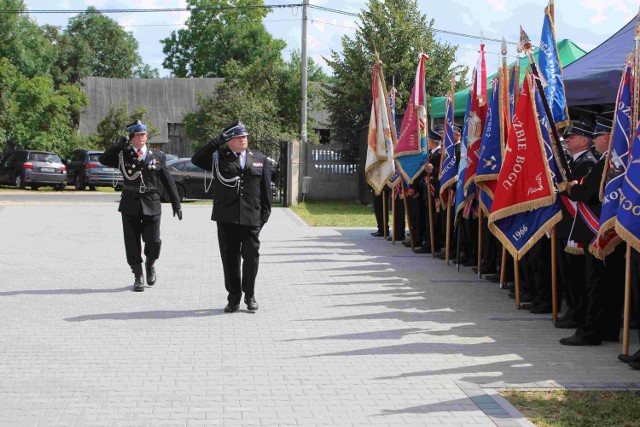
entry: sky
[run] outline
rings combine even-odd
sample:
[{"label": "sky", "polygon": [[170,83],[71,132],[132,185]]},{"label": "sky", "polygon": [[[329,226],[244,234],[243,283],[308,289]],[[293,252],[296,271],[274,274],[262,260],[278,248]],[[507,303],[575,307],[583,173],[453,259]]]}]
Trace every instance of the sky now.
[{"label": "sky", "polygon": [[[420,11],[433,21],[437,39],[458,46],[456,63],[473,68],[478,58],[480,39],[450,34],[446,32],[460,33],[475,37],[483,37],[518,42],[520,24],[536,45],[539,40],[547,0],[418,0]],[[638,11],[640,0],[555,0],[555,28],[557,41],[567,38],[588,52],[603,42],[630,21]],[[139,43],[139,52],[144,62],[157,69],[162,77],[170,77],[170,71],[161,67],[164,57],[161,40],[184,26],[189,12],[116,13],[108,15],[136,37]],[[359,17],[308,8],[307,53],[330,75],[331,71],[322,57],[330,57],[332,51],[341,52],[341,38],[345,35],[353,39],[359,21]],[[29,10],[85,10],[89,5],[101,9],[186,8],[186,0],[24,0]],[[292,49],[301,49],[302,11],[300,7],[277,8],[265,18],[264,25],[273,36],[285,40],[287,47],[282,54],[287,60]],[[310,0],[310,4],[356,14],[367,7],[368,0]],[[50,24],[65,28],[72,13],[34,14],[30,16],[39,24]],[[488,74],[495,72],[499,64],[500,43],[485,39],[487,68]],[[264,5],[301,4],[303,0],[264,0]],[[509,63],[515,59],[515,45],[509,45]]]}]

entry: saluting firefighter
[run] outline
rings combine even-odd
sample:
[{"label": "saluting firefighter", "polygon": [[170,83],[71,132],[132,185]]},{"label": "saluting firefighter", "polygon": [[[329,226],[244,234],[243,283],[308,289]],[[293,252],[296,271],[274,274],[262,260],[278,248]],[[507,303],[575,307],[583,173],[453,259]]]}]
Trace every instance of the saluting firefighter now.
[{"label": "saluting firefighter", "polygon": [[214,196],[212,220],[217,222],[217,232],[228,302],[223,311],[230,313],[237,311],[244,291],[244,301],[249,311],[254,311],[259,308],[255,298],[255,281],[259,265],[260,231],[269,218],[271,211],[271,181],[268,157],[256,150],[248,148],[248,131],[242,123],[238,122],[223,130],[215,139],[206,144],[194,154],[191,160],[193,164],[213,173]]},{"label": "saluting firefighter", "polygon": [[174,216],[182,220],[181,205],[174,181],[166,167],[166,156],[162,151],[152,150],[146,146],[147,136],[147,127],[138,120],[127,127],[128,137],[121,137],[116,144],[109,148],[100,156],[99,161],[104,165],[120,169],[124,177],[124,185],[119,206],[122,217],[124,240],[127,261],[135,277],[133,291],[144,292],[144,284],[141,237],[145,244],[144,249],[147,285],[152,286],[156,283],[155,261],[159,258],[161,246],[160,232],[161,204],[158,184],[162,182],[170,197]]}]

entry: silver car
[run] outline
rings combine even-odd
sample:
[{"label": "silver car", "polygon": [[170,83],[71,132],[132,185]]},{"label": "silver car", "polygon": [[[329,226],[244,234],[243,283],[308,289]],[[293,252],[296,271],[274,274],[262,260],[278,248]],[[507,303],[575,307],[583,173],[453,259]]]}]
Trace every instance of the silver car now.
[{"label": "silver car", "polygon": [[26,150],[20,150],[10,153],[0,164],[0,183],[7,184],[12,184],[19,189],[28,186],[35,190],[42,186],[51,186],[60,191],[64,190],[67,184],[67,171],[65,166],[57,154],[50,152]]}]

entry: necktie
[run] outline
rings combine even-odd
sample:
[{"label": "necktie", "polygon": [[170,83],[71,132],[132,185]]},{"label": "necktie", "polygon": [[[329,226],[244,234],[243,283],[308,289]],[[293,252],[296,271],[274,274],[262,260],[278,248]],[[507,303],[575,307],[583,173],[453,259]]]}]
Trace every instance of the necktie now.
[{"label": "necktie", "polygon": [[140,147],[140,149],[137,149],[136,151],[139,157],[142,157],[143,153],[143,151]]}]

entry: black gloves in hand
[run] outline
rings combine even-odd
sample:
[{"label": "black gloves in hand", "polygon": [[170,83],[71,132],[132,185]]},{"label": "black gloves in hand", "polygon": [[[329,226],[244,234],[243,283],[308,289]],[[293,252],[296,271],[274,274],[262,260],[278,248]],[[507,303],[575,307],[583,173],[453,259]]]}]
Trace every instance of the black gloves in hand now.
[{"label": "black gloves in hand", "polygon": [[120,136],[116,142],[116,146],[123,148],[127,145],[129,141],[127,136]]},{"label": "black gloves in hand", "polygon": [[227,141],[226,140],[223,136],[222,133],[220,133],[213,139],[210,142],[218,148],[222,147]]},{"label": "black gloves in hand", "polygon": [[181,222],[183,216],[182,211],[181,209],[175,209],[173,210],[173,214],[174,218],[176,215]]}]

